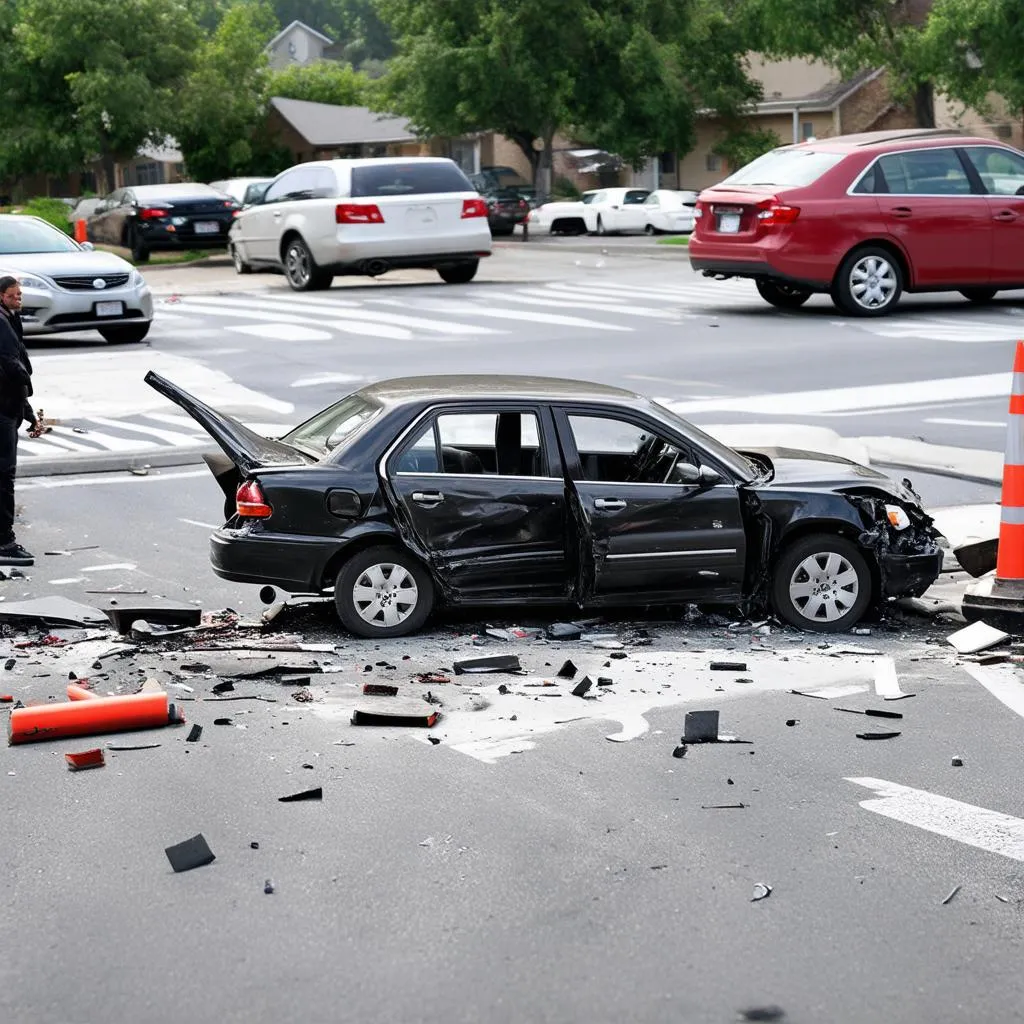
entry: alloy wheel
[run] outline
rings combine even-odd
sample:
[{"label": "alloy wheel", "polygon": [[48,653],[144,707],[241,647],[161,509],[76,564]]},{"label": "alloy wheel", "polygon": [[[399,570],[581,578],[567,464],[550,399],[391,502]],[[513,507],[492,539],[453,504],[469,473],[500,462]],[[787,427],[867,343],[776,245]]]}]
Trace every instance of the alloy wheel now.
[{"label": "alloy wheel", "polygon": [[872,311],[883,309],[891,303],[897,294],[898,279],[896,270],[890,262],[878,255],[870,254],[858,260],[850,270],[849,283],[850,293],[853,299],[861,308]]},{"label": "alloy wheel", "polygon": [[405,567],[394,563],[379,563],[367,567],[357,578],[352,590],[353,603],[359,616],[370,625],[380,628],[389,628],[402,624],[415,610],[419,600],[419,593],[415,577]]},{"label": "alloy wheel", "polygon": [[310,255],[303,245],[294,242],[288,249],[286,254],[285,269],[290,282],[294,285],[303,288],[309,283],[312,271]]},{"label": "alloy wheel", "polygon": [[808,620],[819,622],[835,622],[848,614],[857,602],[860,591],[860,580],[856,570],[848,559],[835,552],[820,552],[808,556],[798,564],[791,577],[789,584],[789,593],[793,606]]}]

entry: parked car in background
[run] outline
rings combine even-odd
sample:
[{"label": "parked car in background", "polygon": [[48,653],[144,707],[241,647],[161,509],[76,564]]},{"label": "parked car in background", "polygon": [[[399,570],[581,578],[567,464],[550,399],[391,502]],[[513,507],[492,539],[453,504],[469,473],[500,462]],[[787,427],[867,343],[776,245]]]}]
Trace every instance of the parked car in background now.
[{"label": "parked car in background", "polygon": [[650,194],[651,190],[644,189],[615,187],[600,190],[587,207],[584,217],[588,233],[600,235],[629,232],[642,232],[646,229],[647,219],[643,205]]},{"label": "parked car in background", "polygon": [[371,158],[318,161],[299,164],[275,178],[260,202],[240,212],[231,230],[230,249],[237,273],[243,274],[260,267],[283,269],[291,287],[299,292],[328,288],[336,274],[379,276],[394,268],[435,268],[446,283],[468,283],[476,275],[480,259],[491,255],[491,234],[487,223],[488,206],[456,164],[447,158],[413,158]]},{"label": "parked car in background", "polygon": [[957,291],[974,303],[989,302],[999,290],[1024,288],[1024,154],[997,141],[938,130],[905,130],[845,136],[774,149],[701,194],[696,208],[697,224],[689,245],[690,264],[707,276],[750,278],[765,301],[784,309],[798,308],[815,293],[829,294],[840,311],[856,316],[879,316],[891,312],[903,292]]},{"label": "parked car in background", "polygon": [[555,201],[542,204],[532,209],[528,217],[528,224],[530,232],[538,234],[554,234],[581,235],[587,232],[584,209],[598,195],[600,190],[590,190],[583,193],[580,200]]},{"label": "parked car in background", "polygon": [[526,220],[531,210],[526,199],[522,197],[516,189],[498,186],[493,178],[485,175],[470,175],[469,180],[487,203],[488,213],[488,222],[492,236],[505,236],[513,234],[516,226]]},{"label": "parked car in background", "polygon": [[643,203],[646,220],[645,231],[649,234],[672,233],[691,233],[694,226],[694,210],[698,195],[696,192],[659,189],[652,192]]},{"label": "parked car in background", "polygon": [[277,440],[265,438],[151,371],[145,381],[196,419],[225,453],[206,458],[225,495],[227,520],[210,538],[212,568],[222,578],[296,593],[332,595],[342,624],[352,633],[379,639],[418,630],[441,602],[466,606],[504,604],[519,609],[572,602],[580,606],[657,605],[691,602],[772,610],[799,629],[841,632],[893,597],[922,594],[939,575],[943,557],[936,530],[909,486],[840,457],[774,448],[734,451],[653,401],[623,390],[584,382],[520,376],[439,376],[380,381],[349,395]]},{"label": "parked car in background", "polygon": [[227,243],[229,230],[240,205],[236,200],[206,184],[182,183],[128,187],[116,190],[103,199],[86,223],[89,241],[128,248],[135,262],[146,262],[153,251],[189,249],[224,248]]},{"label": "parked car in background", "polygon": [[78,200],[69,214],[69,221],[73,224],[79,220],[87,220],[95,211],[101,202],[103,201],[101,197],[91,197]]},{"label": "parked car in background", "polygon": [[23,294],[22,319],[26,333],[31,335],[70,331],[97,330],[107,342],[130,343],[142,341],[149,331],[153,315],[153,303],[150,291],[140,272],[123,259],[111,253],[94,251],[90,243],[80,244],[44,220],[31,216],[0,215],[0,277],[9,274],[19,278]]},{"label": "parked car in background", "polygon": [[211,182],[210,187],[226,194],[233,198],[241,206],[249,205],[259,198],[273,179],[272,177],[241,177]]}]

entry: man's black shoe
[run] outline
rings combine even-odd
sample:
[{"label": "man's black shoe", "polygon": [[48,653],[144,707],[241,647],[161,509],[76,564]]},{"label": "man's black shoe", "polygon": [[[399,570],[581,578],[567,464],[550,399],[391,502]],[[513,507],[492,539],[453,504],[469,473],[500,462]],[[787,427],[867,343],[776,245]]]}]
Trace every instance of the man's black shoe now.
[{"label": "man's black shoe", "polygon": [[15,542],[0,547],[0,565],[30,566],[34,564],[34,556],[19,544]]}]

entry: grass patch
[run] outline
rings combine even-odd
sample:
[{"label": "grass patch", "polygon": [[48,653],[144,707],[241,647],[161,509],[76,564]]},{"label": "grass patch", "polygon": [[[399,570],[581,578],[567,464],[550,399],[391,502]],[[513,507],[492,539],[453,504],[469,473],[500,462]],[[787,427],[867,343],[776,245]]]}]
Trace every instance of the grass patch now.
[{"label": "grass patch", "polygon": [[192,250],[160,252],[153,252],[147,262],[138,264],[132,259],[130,249],[102,244],[98,244],[94,247],[99,251],[110,252],[143,269],[150,266],[188,264],[214,257],[224,257],[228,254],[226,250]]},{"label": "grass patch", "polygon": [[682,236],[674,236],[658,239],[657,244],[661,245],[678,246],[688,246],[689,242],[689,236],[684,235]]}]

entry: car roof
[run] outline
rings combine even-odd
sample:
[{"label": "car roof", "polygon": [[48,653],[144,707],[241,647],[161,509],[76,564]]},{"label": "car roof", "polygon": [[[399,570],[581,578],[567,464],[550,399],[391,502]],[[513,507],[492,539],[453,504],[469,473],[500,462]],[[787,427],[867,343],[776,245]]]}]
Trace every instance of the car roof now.
[{"label": "car roof", "polygon": [[928,148],[952,145],[983,145],[1006,146],[998,140],[968,135],[958,131],[939,129],[908,129],[890,131],[868,132],[820,139],[783,148],[792,149],[807,149],[828,152],[860,152],[879,153],[914,148]]},{"label": "car roof", "polygon": [[293,170],[297,168],[318,167],[327,167],[331,168],[373,166],[393,164],[423,163],[450,164],[455,163],[451,159],[442,157],[416,156],[408,156],[404,157],[347,158],[339,158],[316,161],[309,161],[294,165],[286,170]]},{"label": "car roof", "polygon": [[376,404],[392,406],[429,402],[480,400],[579,401],[648,402],[645,398],[633,392],[615,387],[576,380],[525,375],[489,375],[431,375],[381,380],[364,386],[357,393]]}]

